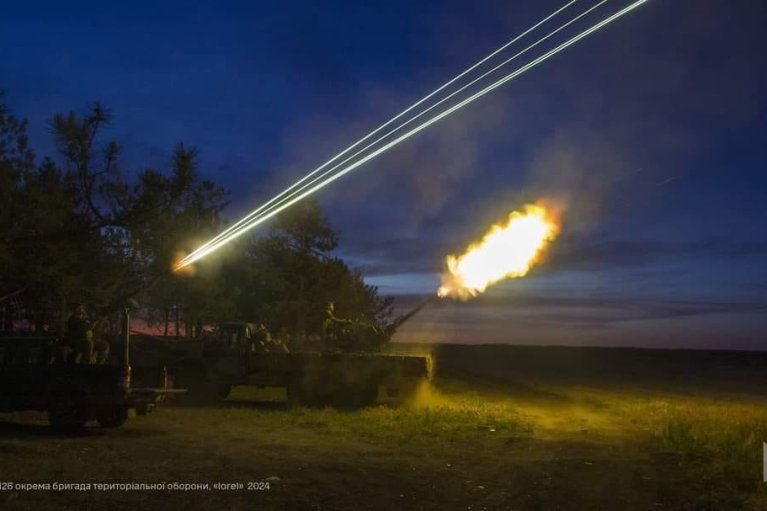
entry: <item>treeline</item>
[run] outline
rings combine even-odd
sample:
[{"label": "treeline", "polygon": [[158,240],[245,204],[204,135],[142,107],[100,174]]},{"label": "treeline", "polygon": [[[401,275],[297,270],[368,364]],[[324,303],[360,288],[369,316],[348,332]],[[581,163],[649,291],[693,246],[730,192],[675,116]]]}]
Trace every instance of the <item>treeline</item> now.
[{"label": "treeline", "polygon": [[223,320],[242,320],[262,323],[283,339],[301,343],[320,338],[327,304],[334,301],[336,315],[378,325],[388,325],[392,310],[392,300],[380,297],[374,287],[365,284],[361,275],[332,254],[339,240],[315,201],[303,201],[277,218],[266,235],[244,238],[197,264],[194,275],[178,275],[167,271],[176,259],[226,226],[222,214],[229,195],[222,185],[201,177],[196,149],[178,143],[166,169],[143,168],[129,172],[120,165],[120,145],[106,138],[105,129],[112,120],[111,112],[97,103],[81,116],[72,112],[54,115],[49,126],[58,154],[39,159],[29,145],[26,120],[15,117],[0,94],[0,331],[24,330],[63,334],[65,321],[74,305],[82,302],[93,314],[109,314],[114,305],[128,296],[139,298],[142,318],[166,336],[195,335],[205,326]]}]

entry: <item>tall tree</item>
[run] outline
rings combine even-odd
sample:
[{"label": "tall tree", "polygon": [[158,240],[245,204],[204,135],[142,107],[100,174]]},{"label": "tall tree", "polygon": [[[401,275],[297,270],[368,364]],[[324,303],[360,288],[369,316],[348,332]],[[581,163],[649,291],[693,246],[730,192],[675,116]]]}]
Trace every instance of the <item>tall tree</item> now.
[{"label": "tall tree", "polygon": [[[197,150],[178,144],[175,149],[169,176],[148,169],[141,176],[134,192],[129,218],[142,219],[133,227],[129,229],[136,245],[140,248],[143,264],[152,275],[167,272],[184,249],[189,250],[202,239],[212,236],[221,226],[221,212],[226,204],[226,193],[223,187],[208,180],[200,179],[198,173]],[[161,310],[161,320],[165,325],[164,332],[168,331],[168,321],[173,323],[175,336],[182,332],[190,336],[203,324],[212,320],[211,315],[215,312],[223,313],[223,297],[213,292],[218,284],[211,276],[211,268],[201,264],[201,270],[196,279],[187,279],[182,276],[170,275],[156,286],[149,295],[151,305]]]},{"label": "tall tree", "polygon": [[359,322],[384,325],[388,323],[392,310],[392,300],[379,296],[376,288],[365,283],[360,273],[351,269],[332,253],[338,245],[338,233],[331,227],[316,201],[310,199],[298,203],[279,216],[270,234],[253,245],[251,252],[254,296],[259,296],[265,301],[251,305],[258,317],[274,331],[283,333],[298,343],[317,342],[322,338],[327,305],[332,302],[338,315]]},{"label": "tall tree", "polygon": [[[320,341],[328,303],[334,302],[337,315],[368,325],[387,326],[392,310],[392,301],[379,296],[376,288],[365,283],[361,275],[332,254],[338,245],[338,235],[313,199],[300,202],[279,216],[267,236],[254,240],[242,239],[220,254],[195,264],[197,275],[186,277],[169,272],[174,260],[220,230],[227,194],[221,186],[200,177],[197,150],[180,144],[175,147],[168,171],[145,168],[129,179],[120,169],[118,143],[104,138],[112,116],[107,109],[96,103],[82,116],[72,112],[53,116],[51,128],[61,162],[46,158],[38,166],[27,143],[26,122],[14,117],[0,99],[0,298],[17,295],[23,289],[25,309],[38,312],[30,320],[39,326],[62,324],[72,302],[105,306],[142,289],[149,320],[163,326],[164,333],[194,335],[202,327],[228,318],[264,322],[275,334],[301,342]],[[146,289],[150,282],[158,282],[152,289]]]},{"label": "tall tree", "polygon": [[[54,315],[61,326],[72,302],[104,306],[131,292],[137,292],[171,267],[175,252],[191,246],[197,238],[211,234],[218,229],[226,195],[222,187],[199,177],[197,170],[197,150],[178,144],[168,174],[147,168],[131,179],[124,177],[118,165],[119,150],[116,142],[104,139],[104,131],[111,121],[111,112],[96,103],[83,115],[72,113],[55,115],[51,123],[51,131],[60,155],[60,165],[47,158],[36,167],[33,154],[27,145],[26,122],[13,117],[0,96],[0,242],[0,297],[25,287],[24,298],[30,310],[58,310]],[[184,302],[185,284],[169,277],[176,287],[173,297],[175,307]],[[52,320],[41,316],[38,320],[41,324]],[[197,299],[195,307],[202,308]]]}]

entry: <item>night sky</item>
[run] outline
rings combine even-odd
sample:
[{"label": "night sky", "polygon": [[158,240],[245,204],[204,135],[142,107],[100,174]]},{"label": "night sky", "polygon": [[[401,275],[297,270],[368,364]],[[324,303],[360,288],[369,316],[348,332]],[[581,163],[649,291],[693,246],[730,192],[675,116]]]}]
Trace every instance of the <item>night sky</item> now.
[{"label": "night sky", "polygon": [[[751,0],[652,0],[633,13],[324,190],[318,196],[333,225],[342,232],[339,253],[403,307],[436,290],[446,254],[459,252],[509,211],[539,197],[556,197],[567,202],[563,231],[544,263],[523,279],[508,281],[469,303],[442,303],[425,311],[398,334],[398,340],[423,341],[758,349],[767,349],[767,217],[765,213],[767,146],[767,3]],[[168,165],[173,145],[180,140],[201,149],[201,172],[232,190],[229,218],[256,207],[297,177],[558,7],[560,1],[391,1],[383,2],[300,1],[292,2],[16,2],[4,5],[0,17],[0,86],[16,114],[29,118],[32,143],[39,155],[54,154],[47,123],[54,112],[86,109],[90,102],[100,100],[116,114],[109,135],[121,142],[125,172]],[[628,2],[611,0],[613,10]]]}]

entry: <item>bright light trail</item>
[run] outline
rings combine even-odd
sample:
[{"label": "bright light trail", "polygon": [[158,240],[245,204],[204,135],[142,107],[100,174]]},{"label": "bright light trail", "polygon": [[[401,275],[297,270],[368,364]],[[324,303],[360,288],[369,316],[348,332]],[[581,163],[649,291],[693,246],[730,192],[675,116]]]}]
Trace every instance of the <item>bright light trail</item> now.
[{"label": "bright light trail", "polygon": [[173,269],[179,269],[202,258],[261,223],[355,169],[366,162],[470,103],[510,81],[572,45],[637,8],[649,0],[637,0],[631,4],[580,33],[525,65],[508,74],[476,93],[419,125],[329,177],[263,215],[244,224],[240,223],[240,228],[215,242],[196,250],[176,265]]},{"label": "bright light trail", "polygon": [[[201,250],[216,243],[220,239],[231,232],[237,230],[239,226],[255,218],[266,214],[275,207],[311,186],[377,144],[437,107],[496,71],[558,33],[607,2],[609,0],[603,0],[519,52],[494,67],[437,102],[386,133],[334,166],[299,187],[299,184],[318,172],[322,167],[315,170],[252,212],[216,237],[197,249]],[[191,258],[195,254],[193,253],[181,260],[179,264],[185,263],[187,258]],[[322,166],[326,166],[328,162]]]},{"label": "bright light trail", "polygon": [[[289,193],[321,170],[402,117],[460,79],[500,53],[516,42],[559,14],[577,2],[579,0],[572,0],[567,3],[509,41],[459,74],[407,108],[336,155],[294,183],[274,197],[201,246],[196,250],[201,250],[214,243],[247,222],[259,213],[278,200]],[[191,253],[178,264],[184,263]],[[384,137],[379,138],[376,142],[392,133],[388,132]],[[342,164],[349,161],[348,157]],[[369,148],[374,143],[364,147]],[[360,153],[358,151],[352,158]]]}]

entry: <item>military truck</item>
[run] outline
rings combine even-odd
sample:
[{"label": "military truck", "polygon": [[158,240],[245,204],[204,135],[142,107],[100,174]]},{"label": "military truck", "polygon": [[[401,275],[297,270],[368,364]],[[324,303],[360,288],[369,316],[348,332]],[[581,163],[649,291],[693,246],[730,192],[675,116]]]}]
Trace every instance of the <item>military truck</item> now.
[{"label": "military truck", "polygon": [[[395,404],[405,401],[431,374],[431,358],[426,356],[383,354],[376,350],[391,337],[396,329],[424,307],[424,303],[384,327],[336,317],[329,305],[324,338],[315,340],[311,349],[290,350],[283,342],[272,337],[262,325],[239,321],[219,324],[212,335],[205,335],[195,339],[169,340],[146,337],[134,343],[134,357],[151,369],[167,364],[179,378],[179,383],[190,389],[190,398],[204,396],[219,399],[225,398],[234,386],[283,387],[290,405],[323,406],[354,408],[374,404],[378,401]],[[352,352],[350,347],[367,350],[362,352]]]},{"label": "military truck", "polygon": [[413,393],[421,382],[429,379],[431,374],[431,359],[426,356],[401,355],[374,353],[318,352],[291,352],[280,342],[264,338],[258,325],[244,322],[219,324],[217,335],[208,340],[202,353],[209,364],[209,379],[220,397],[226,397],[233,386],[244,385],[260,387],[285,387],[289,405],[320,406],[331,406],[343,408],[355,408],[375,404],[380,396],[388,402],[401,402]]},{"label": "military truck", "polygon": [[115,428],[120,426],[128,419],[130,409],[134,409],[139,415],[146,415],[169,394],[184,393],[184,389],[170,389],[164,368],[156,375],[159,379],[157,386],[143,387],[131,387],[131,367],[129,363],[130,334],[126,329],[122,337],[122,353],[115,362],[106,364],[76,363],[70,357],[62,356],[66,343],[55,337],[35,337],[25,336],[0,338],[0,411],[5,412],[33,410],[47,412],[50,425],[55,429],[68,431],[80,429],[89,421],[95,419],[103,428]]}]

